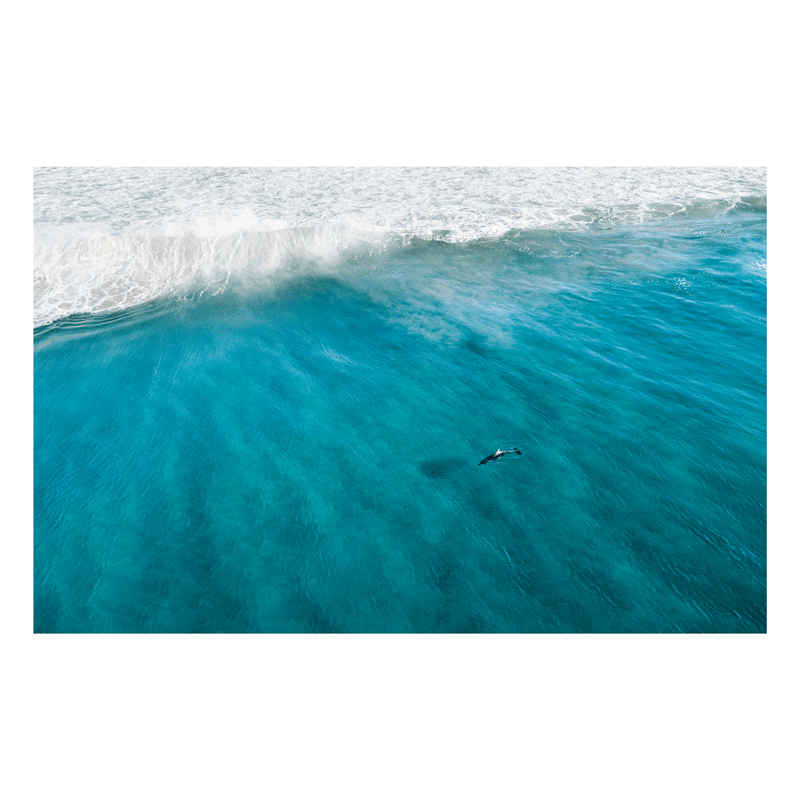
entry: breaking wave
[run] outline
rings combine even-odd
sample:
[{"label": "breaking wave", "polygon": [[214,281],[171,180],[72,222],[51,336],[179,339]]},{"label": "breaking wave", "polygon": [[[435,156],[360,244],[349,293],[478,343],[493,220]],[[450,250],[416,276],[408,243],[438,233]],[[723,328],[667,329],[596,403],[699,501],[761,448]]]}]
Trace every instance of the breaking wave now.
[{"label": "breaking wave", "polygon": [[34,327],[77,313],[92,314],[123,309],[160,298],[223,291],[230,282],[262,284],[278,273],[306,268],[331,272],[354,255],[372,255],[425,240],[458,244],[495,239],[521,232],[603,230],[675,220],[712,219],[742,212],[766,212],[765,173],[757,169],[504,169],[471,168],[268,170],[79,170],[48,168],[35,172]]}]

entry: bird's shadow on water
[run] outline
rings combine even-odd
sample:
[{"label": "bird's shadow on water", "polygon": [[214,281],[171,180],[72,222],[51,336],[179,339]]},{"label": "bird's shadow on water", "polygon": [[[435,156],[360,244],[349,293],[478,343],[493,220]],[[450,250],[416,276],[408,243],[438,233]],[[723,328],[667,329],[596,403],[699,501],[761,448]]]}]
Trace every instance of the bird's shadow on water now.
[{"label": "bird's shadow on water", "polygon": [[432,478],[446,478],[468,466],[469,462],[464,457],[442,457],[425,460],[418,465],[420,470],[425,476]]}]

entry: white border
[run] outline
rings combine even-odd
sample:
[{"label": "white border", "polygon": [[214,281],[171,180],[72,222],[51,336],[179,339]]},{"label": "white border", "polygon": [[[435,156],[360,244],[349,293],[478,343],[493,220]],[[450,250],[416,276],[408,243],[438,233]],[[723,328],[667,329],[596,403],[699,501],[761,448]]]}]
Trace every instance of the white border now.
[{"label": "white border", "polygon": [[[777,796],[790,760],[780,722],[798,710],[788,647],[794,643],[791,568],[795,562],[792,461],[797,442],[792,402],[797,209],[792,196],[798,184],[793,96],[797,64],[789,19],[771,18],[772,3],[752,7],[680,2],[646,12],[640,3],[568,4],[552,10],[501,1],[489,8],[438,2],[384,8],[365,3],[295,4],[291,9],[245,3],[210,8],[148,2],[119,9],[79,1],[16,12],[15,44],[4,56],[11,97],[6,109],[6,187],[4,213],[12,243],[4,334],[12,374],[6,385],[13,443],[3,474],[16,521],[5,530],[12,557],[5,560],[4,586],[11,777],[37,797],[79,786],[83,797],[264,796],[501,796],[536,793],[549,798],[608,791],[618,797]],[[769,195],[769,634],[754,636],[81,637],[32,635],[32,367],[30,335],[31,166],[48,164],[491,165],[768,165]]]}]

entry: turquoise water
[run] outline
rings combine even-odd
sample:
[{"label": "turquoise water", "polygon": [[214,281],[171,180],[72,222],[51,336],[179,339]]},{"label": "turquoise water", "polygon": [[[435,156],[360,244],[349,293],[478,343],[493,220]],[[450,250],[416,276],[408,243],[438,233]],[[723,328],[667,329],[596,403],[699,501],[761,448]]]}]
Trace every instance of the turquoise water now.
[{"label": "turquoise water", "polygon": [[[39,325],[34,332],[35,410],[34,629],[38,632],[762,632],[766,631],[766,210],[762,198],[722,208],[703,206],[634,223],[590,224],[578,229],[515,229],[462,241],[407,235],[386,245],[350,248],[333,261],[298,250],[270,275],[228,269],[226,277],[107,310],[70,314]],[[523,453],[478,467],[490,452],[515,447]]]}]

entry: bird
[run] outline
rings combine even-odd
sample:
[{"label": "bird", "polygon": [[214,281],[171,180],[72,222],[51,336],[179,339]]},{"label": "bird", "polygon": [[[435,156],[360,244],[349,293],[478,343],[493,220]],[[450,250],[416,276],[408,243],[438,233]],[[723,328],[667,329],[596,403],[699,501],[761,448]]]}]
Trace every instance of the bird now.
[{"label": "bird", "polygon": [[495,461],[505,455],[511,453],[513,453],[521,455],[521,453],[516,447],[511,450],[504,450],[499,449],[493,454],[486,457],[481,461],[480,460],[479,465],[482,465],[488,462]]}]

